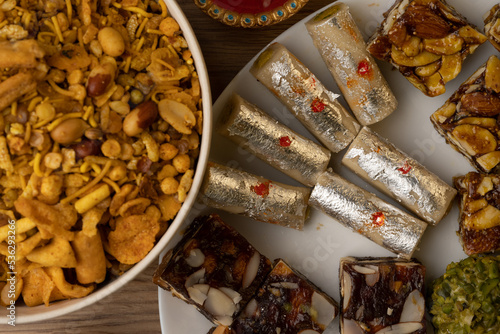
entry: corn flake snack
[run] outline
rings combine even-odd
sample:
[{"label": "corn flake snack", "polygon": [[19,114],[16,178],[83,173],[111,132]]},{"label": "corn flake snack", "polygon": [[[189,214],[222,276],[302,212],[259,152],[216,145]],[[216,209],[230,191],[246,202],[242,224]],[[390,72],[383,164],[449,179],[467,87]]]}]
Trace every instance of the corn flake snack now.
[{"label": "corn flake snack", "polygon": [[[56,300],[84,297],[112,276],[121,274],[147,255],[179,210],[191,187],[195,161],[198,157],[202,122],[200,86],[190,51],[177,23],[170,15],[162,0],[46,0],[7,0],[0,3],[0,287],[0,305],[11,303],[6,293],[8,272],[17,271],[16,299],[21,296],[27,306],[46,305]],[[16,270],[8,267],[9,252],[8,243],[9,223],[16,220]]]}]

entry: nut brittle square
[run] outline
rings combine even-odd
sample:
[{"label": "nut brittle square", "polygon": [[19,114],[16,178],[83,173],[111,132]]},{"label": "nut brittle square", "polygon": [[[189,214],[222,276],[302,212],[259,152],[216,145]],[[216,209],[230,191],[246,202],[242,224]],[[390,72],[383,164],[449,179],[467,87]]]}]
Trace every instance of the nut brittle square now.
[{"label": "nut brittle square", "polygon": [[468,255],[491,252],[500,251],[500,175],[496,174],[487,174],[475,172],[470,172],[464,176],[461,176],[454,179],[455,186],[459,192],[460,200],[459,236],[464,252]]},{"label": "nut brittle square", "polygon": [[454,92],[444,105],[431,115],[431,121],[436,129],[447,141],[454,148],[461,153],[475,166],[477,170],[486,173],[499,171],[500,167],[500,130],[497,119],[500,112],[500,60],[495,56],[491,56],[486,63],[482,66]]},{"label": "nut brittle square", "polygon": [[479,45],[485,42],[487,38],[452,7],[443,0],[398,0],[384,15],[385,19],[373,36],[369,39],[367,50],[376,58],[390,62],[394,66],[416,87],[429,96],[437,96],[445,93],[445,84],[456,77],[460,73],[463,62],[468,55],[474,52]]}]

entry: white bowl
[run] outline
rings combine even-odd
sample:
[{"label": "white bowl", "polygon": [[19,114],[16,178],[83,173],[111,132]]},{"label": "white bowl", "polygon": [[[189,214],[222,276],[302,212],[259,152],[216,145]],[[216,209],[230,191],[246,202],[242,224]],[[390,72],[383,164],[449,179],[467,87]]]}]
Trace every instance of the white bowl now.
[{"label": "white bowl", "polygon": [[[45,320],[73,312],[100,300],[119,289],[132,280],[150,264],[158,259],[159,255],[182,225],[194,203],[202,181],[209,154],[212,126],[212,106],[210,86],[205,63],[198,42],[186,17],[175,0],[164,0],[171,16],[177,20],[190,49],[200,82],[201,89],[203,116],[203,126],[201,140],[200,152],[191,189],[179,212],[165,233],[146,257],[121,276],[102,286],[89,295],[83,298],[55,302],[48,307],[42,305],[34,307],[20,306],[16,307],[16,324],[21,324]],[[4,306],[0,310],[0,318],[6,319],[8,312]]]}]

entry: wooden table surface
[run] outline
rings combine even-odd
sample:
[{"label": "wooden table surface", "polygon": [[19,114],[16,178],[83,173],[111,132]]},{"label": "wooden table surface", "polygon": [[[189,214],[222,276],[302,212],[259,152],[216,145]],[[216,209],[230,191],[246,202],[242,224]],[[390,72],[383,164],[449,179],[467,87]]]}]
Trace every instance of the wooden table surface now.
[{"label": "wooden table surface", "polygon": [[[134,280],[118,291],[97,303],[70,314],[46,321],[31,324],[19,325],[15,327],[0,325],[0,333],[94,333],[161,333],[158,306],[158,293],[156,285],[152,283],[151,278],[157,263],[153,263]],[[226,86],[244,65],[267,44],[285,30],[311,13],[334,1],[332,0],[311,0],[295,15],[283,22],[263,29],[245,29],[228,27],[212,19],[195,6],[193,0],[177,0],[192,25],[203,52],[210,77],[213,101],[215,101]]]}]

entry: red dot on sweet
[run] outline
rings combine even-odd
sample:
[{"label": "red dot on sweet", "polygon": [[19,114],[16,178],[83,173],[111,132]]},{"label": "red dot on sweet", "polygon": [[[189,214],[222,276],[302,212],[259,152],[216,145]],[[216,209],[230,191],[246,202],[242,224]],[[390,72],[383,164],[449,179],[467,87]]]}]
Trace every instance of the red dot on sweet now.
[{"label": "red dot on sweet", "polygon": [[366,60],[361,60],[358,65],[357,72],[360,76],[365,77],[371,77],[372,73],[372,69],[370,63]]},{"label": "red dot on sweet", "polygon": [[312,111],[315,112],[320,112],[324,110],[326,106],[325,105],[320,99],[316,98],[316,99],[312,101],[311,106]]},{"label": "red dot on sweet", "polygon": [[381,226],[384,225],[385,221],[385,216],[383,212],[376,212],[372,214],[372,223],[377,226]]},{"label": "red dot on sweet", "polygon": [[284,136],[280,138],[280,146],[285,147],[287,147],[291,145],[291,140],[288,136]]}]

